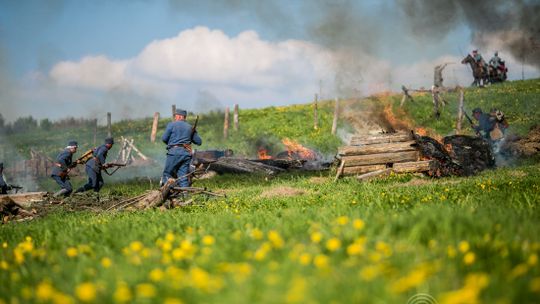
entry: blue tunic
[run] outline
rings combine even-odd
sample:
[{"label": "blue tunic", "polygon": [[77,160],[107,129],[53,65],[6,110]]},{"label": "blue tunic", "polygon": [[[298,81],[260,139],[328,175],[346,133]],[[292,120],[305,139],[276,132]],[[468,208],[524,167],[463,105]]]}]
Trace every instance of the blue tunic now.
[{"label": "blue tunic", "polygon": [[496,122],[491,116],[485,113],[481,113],[479,118],[478,121],[478,126],[474,126],[475,131],[480,132],[481,132],[484,137],[488,139],[490,138],[490,132],[494,129]]},{"label": "blue tunic", "polygon": [[67,149],[66,149],[58,155],[55,162],[61,166],[54,165],[51,175],[52,176],[60,176],[61,173],[65,173],[72,165],[73,163],[72,158],[73,154]]},{"label": "blue tunic", "polygon": [[190,151],[186,150],[182,145],[188,145],[192,143],[198,145],[202,145],[202,140],[196,131],[191,139],[192,126],[188,123],[184,121],[175,121],[168,124],[162,138],[163,142],[167,145],[167,157],[164,170],[163,172],[162,183],[164,183],[170,178],[178,178],[177,184],[182,187],[188,187],[190,183],[186,175],[189,173],[189,168],[192,157]]},{"label": "blue tunic", "polygon": [[88,178],[88,182],[77,190],[76,192],[81,192],[93,189],[95,192],[99,192],[105,183],[101,174],[102,167],[106,162],[107,154],[109,150],[105,144],[100,146],[94,151],[93,156],[86,164],[86,171]]}]

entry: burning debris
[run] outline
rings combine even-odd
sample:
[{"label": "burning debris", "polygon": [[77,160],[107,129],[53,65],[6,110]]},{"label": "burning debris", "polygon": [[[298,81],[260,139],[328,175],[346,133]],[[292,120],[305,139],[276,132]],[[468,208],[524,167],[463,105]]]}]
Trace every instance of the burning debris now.
[{"label": "burning debris", "polygon": [[[444,138],[442,143],[430,137],[416,134],[412,132],[399,132],[397,133],[389,133],[372,136],[358,136],[352,138],[351,145],[340,148],[338,154],[341,160],[336,179],[343,175],[354,175],[365,174],[365,178],[388,174],[388,172],[404,173],[421,172],[435,177],[455,175],[460,176],[467,176],[495,166],[495,161],[489,143],[481,138],[462,135],[449,136]],[[360,179],[365,180],[361,175]]]}]

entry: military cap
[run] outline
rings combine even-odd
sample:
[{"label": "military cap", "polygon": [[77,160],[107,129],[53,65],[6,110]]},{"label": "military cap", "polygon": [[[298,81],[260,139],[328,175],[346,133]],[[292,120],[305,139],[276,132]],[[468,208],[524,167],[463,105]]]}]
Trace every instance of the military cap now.
[{"label": "military cap", "polygon": [[187,111],[179,109],[176,109],[175,114],[176,115],[188,116],[187,115]]},{"label": "military cap", "polygon": [[68,146],[74,147],[78,147],[78,145],[77,141],[72,140],[68,142]]},{"label": "military cap", "polygon": [[112,137],[109,137],[105,138],[105,144],[114,144],[114,138]]},{"label": "military cap", "polygon": [[482,113],[482,110],[480,108],[477,108],[473,109],[472,113]]}]

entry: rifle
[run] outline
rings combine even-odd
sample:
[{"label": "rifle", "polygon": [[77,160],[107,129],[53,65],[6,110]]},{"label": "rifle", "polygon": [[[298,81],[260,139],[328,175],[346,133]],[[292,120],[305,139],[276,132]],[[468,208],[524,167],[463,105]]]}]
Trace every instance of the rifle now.
[{"label": "rifle", "polygon": [[192,142],[193,140],[194,134],[195,134],[198,123],[199,117],[197,114],[196,119],[194,125],[192,126],[190,139],[191,139]]},{"label": "rifle", "polygon": [[[474,125],[474,123],[470,116],[467,113],[467,112],[464,107],[462,107],[462,111],[469,123],[470,123],[471,127],[475,126]],[[481,136],[481,135],[480,131],[477,130],[473,128],[474,129],[477,136]]]},{"label": "rifle", "polygon": [[7,188],[7,190],[15,190],[15,193],[18,193],[18,190],[24,189],[23,188],[22,186],[12,185],[8,185]]},{"label": "rifle", "polygon": [[[101,167],[106,174],[110,176],[114,174],[120,167],[124,167],[127,166],[127,163],[117,163],[113,162],[111,163],[107,163],[105,164]],[[111,167],[116,167],[113,171],[109,173],[107,170],[109,168],[113,168]]]},{"label": "rifle", "polygon": [[74,168],[79,164],[85,164],[93,155],[94,149],[91,149],[87,151],[78,158],[69,166],[68,166],[67,170],[60,173],[59,175],[61,178],[65,178],[73,168]]}]

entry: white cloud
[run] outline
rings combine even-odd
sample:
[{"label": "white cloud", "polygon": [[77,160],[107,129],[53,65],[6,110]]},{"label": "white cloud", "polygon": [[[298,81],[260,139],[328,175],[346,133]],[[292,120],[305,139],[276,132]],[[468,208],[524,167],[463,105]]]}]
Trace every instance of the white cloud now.
[{"label": "white cloud", "polygon": [[76,62],[64,61],[57,64],[50,70],[50,75],[58,84],[66,86],[82,87],[96,89],[108,89],[117,87],[125,84],[127,80],[125,74],[128,61],[113,61],[104,56],[91,56],[85,57],[80,61]]}]

